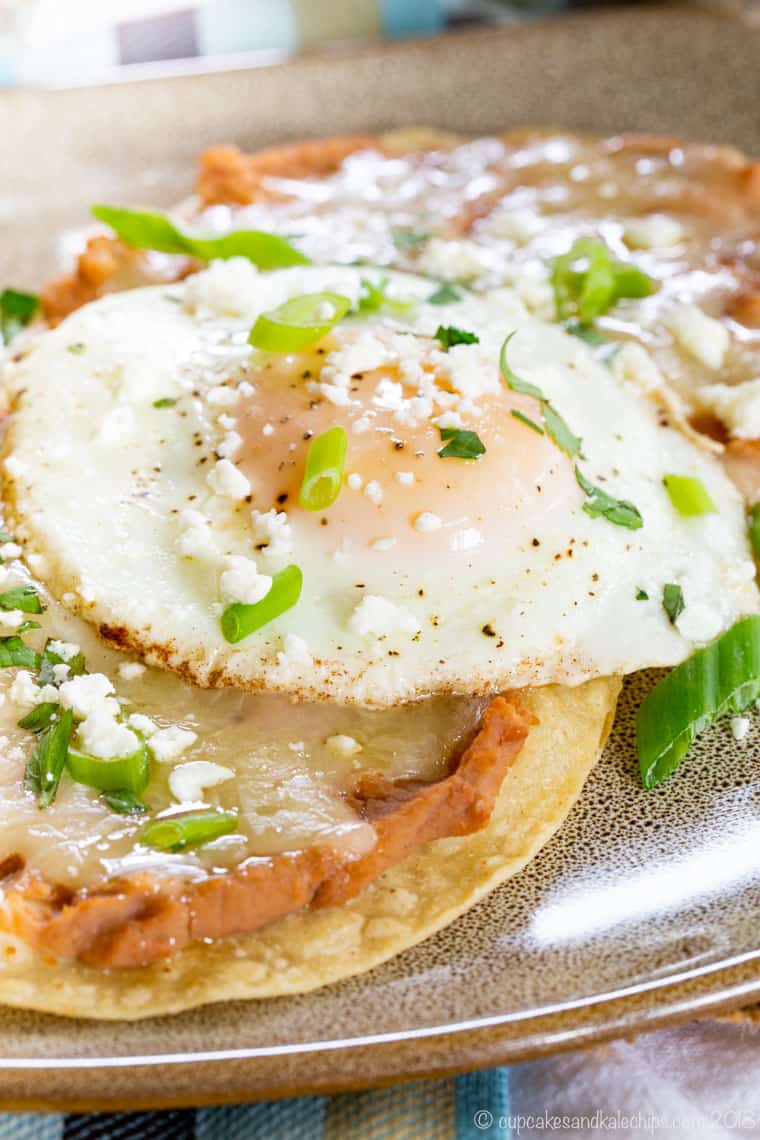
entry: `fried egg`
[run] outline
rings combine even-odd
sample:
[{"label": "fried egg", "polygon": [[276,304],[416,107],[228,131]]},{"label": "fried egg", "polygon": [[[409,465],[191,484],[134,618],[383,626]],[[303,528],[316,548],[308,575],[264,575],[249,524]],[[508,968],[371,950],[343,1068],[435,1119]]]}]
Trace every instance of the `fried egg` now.
[{"label": "fried egg", "polygon": [[[17,533],[35,570],[67,607],[96,623],[105,639],[207,686],[227,685],[380,706],[437,692],[477,693],[550,682],[574,685],[591,678],[676,663],[758,605],[741,499],[713,456],[696,446],[608,353],[529,313],[515,291],[502,288],[478,296],[417,276],[353,267],[301,267],[264,274],[238,259],[214,265],[184,283],[113,294],[85,307],[39,339],[8,371],[15,402],[5,448],[4,479]],[[253,322],[288,299],[316,293],[339,294],[353,307],[325,336],[299,351],[265,352],[247,342]],[[310,442],[335,426],[345,429],[348,445],[340,494],[325,510],[308,511],[298,502]],[[219,619],[229,604],[257,605],[285,566],[298,566],[304,581],[297,603],[236,645],[226,642]],[[672,474],[699,479],[715,510],[696,517],[679,514],[662,479]],[[461,458],[462,432],[474,433],[481,453]],[[512,387],[500,371],[500,349],[510,333],[508,356]],[[368,278],[387,298],[361,306]],[[666,585],[680,592],[681,610],[662,603]]]}]

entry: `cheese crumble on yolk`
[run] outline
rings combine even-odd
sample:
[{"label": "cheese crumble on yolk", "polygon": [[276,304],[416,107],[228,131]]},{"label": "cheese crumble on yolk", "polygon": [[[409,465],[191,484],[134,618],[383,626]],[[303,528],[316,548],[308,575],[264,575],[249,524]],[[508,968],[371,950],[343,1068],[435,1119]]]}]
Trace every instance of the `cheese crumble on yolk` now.
[{"label": "cheese crumble on yolk", "polygon": [[[392,543],[396,559],[454,551],[465,554],[488,540],[489,531],[503,536],[511,521],[530,517],[530,502],[539,510],[566,497],[575,504],[579,495],[571,464],[546,435],[542,437],[511,416],[512,409],[537,418],[536,400],[512,392],[502,383],[494,360],[484,360],[478,346],[465,346],[453,359],[429,338],[395,334],[389,345],[352,330],[338,330],[308,352],[262,358],[249,374],[254,392],[238,403],[236,431],[243,437],[236,464],[255,491],[255,502],[262,510],[276,505],[301,531],[327,527],[336,548],[345,540],[382,552]],[[347,472],[342,493],[326,511],[310,513],[299,506],[298,498],[310,440],[338,425],[348,434]],[[443,446],[439,427],[453,421],[479,433],[487,452],[476,460],[442,459],[438,454]],[[336,403],[329,397],[337,369],[324,361],[341,357],[355,367],[343,401]],[[484,391],[471,398],[455,390],[456,382],[473,389],[473,371],[480,368]],[[393,351],[401,341],[414,349],[406,358]],[[266,426],[277,421],[277,443],[267,437]],[[329,381],[327,395],[318,377],[327,369]],[[362,370],[362,359],[375,363],[375,368]],[[369,426],[358,433],[352,429],[358,421]]]},{"label": "cheese crumble on yolk", "polygon": [[[398,300],[420,298],[409,310],[353,312],[307,350],[267,354],[248,343],[252,326],[287,300],[328,289],[357,303],[367,268],[309,266],[235,279],[236,314],[169,303],[159,287],[105,297],[42,337],[12,369],[14,410],[4,476],[11,492],[15,529],[27,552],[47,558],[50,590],[93,622],[122,628],[147,659],[180,671],[202,684],[271,689],[300,697],[382,705],[435,692],[490,691],[529,684],[576,684],[588,678],[678,662],[703,641],[757,607],[743,503],[715,460],[703,453],[585,342],[527,313],[514,291],[503,287],[431,307],[434,283],[410,276],[388,278]],[[344,484],[327,488],[325,508],[309,512],[299,501],[311,444],[337,426],[344,429],[312,454],[313,467],[340,462]],[[670,471],[701,480],[718,510],[697,520],[680,517],[662,483]],[[94,436],[91,428],[121,406],[132,408],[138,426],[119,449]],[[499,348],[513,330],[509,367],[550,401],[555,418],[535,398],[514,392],[499,374]],[[541,428],[561,423],[582,439],[584,458],[570,459]],[[233,615],[258,627],[237,641],[228,641],[222,619],[230,601],[251,609]],[[664,583],[679,583],[687,606],[673,626],[660,603]],[[601,493],[635,507],[637,528],[604,513]],[[457,335],[434,336],[439,325],[473,339],[443,347]],[[88,353],[71,354],[66,345],[82,340]],[[594,497],[574,478],[576,462]],[[112,558],[128,542],[130,560]],[[651,603],[635,599],[642,586]]]}]

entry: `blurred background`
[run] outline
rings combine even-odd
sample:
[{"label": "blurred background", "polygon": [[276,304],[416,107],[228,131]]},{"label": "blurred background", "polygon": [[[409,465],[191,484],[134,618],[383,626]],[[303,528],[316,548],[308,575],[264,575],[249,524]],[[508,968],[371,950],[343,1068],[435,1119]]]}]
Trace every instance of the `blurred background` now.
[{"label": "blurred background", "polygon": [[[296,52],[350,45],[379,38],[394,39],[431,34],[451,28],[486,22],[511,22],[549,15],[561,9],[592,6],[596,0],[204,0],[0,0],[0,87],[27,86],[71,86],[123,78],[136,69],[186,70],[190,66],[233,66],[239,62],[267,62]],[[760,0],[701,0],[704,4],[760,24]]]}]

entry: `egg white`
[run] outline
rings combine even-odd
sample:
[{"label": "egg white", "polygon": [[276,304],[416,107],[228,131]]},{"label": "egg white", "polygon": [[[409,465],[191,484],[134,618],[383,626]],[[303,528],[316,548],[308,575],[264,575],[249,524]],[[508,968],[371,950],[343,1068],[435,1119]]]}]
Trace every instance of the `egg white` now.
[{"label": "egg white", "polygon": [[[268,359],[246,344],[257,314],[301,293],[330,290],[357,300],[367,269],[306,267],[259,275],[247,262],[220,263],[184,284],[115,294],[87,306],[41,337],[8,374],[15,401],[5,448],[4,480],[19,538],[38,561],[48,586],[67,606],[97,624],[108,639],[205,685],[281,691],[300,697],[382,705],[446,690],[470,693],[554,682],[574,685],[593,677],[676,663],[758,604],[740,497],[716,461],[664,421],[662,411],[610,368],[588,344],[529,314],[515,293],[505,289],[439,306],[427,302],[437,283],[395,272],[387,288],[398,298],[419,299],[407,312],[385,310],[349,318],[334,334],[380,340],[412,332],[427,344],[440,323],[473,331],[481,342],[436,358],[451,374],[434,409],[410,411],[416,381],[405,379],[403,408],[378,387],[383,365],[338,392],[314,356],[283,360],[282,408],[296,409],[288,423],[279,423],[277,389],[262,371]],[[568,456],[510,414],[515,409],[540,421],[537,401],[510,392],[498,378],[498,347],[513,330],[509,361],[521,377],[540,388],[584,444],[580,467],[591,482],[636,505],[645,522],[637,531],[589,517]],[[222,575],[230,555],[249,560],[264,577],[293,562],[304,571],[303,591],[297,606],[236,646],[221,635]],[[350,439],[345,484],[336,503],[317,518],[297,505],[296,488],[307,444],[295,427],[314,404],[319,424],[344,424]],[[714,514],[685,519],[674,509],[661,482],[667,472],[699,477],[719,510]],[[447,413],[481,436],[488,452],[479,460],[439,459],[438,420]],[[270,512],[280,471],[288,481],[287,544],[262,548],[250,511]],[[231,430],[241,436],[243,458],[226,460],[250,482],[250,496],[220,493],[207,479]],[[189,508],[201,516],[215,554],[181,552]],[[661,605],[664,584],[681,584],[686,608],[674,626]],[[153,402],[170,397],[178,403],[157,409]]]}]

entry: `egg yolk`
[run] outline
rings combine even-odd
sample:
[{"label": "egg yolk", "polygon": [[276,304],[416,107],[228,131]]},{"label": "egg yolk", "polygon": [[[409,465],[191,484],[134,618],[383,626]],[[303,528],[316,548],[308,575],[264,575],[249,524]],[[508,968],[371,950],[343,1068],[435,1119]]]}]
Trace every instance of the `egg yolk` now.
[{"label": "egg yolk", "polygon": [[[571,462],[550,439],[511,414],[516,410],[540,426],[541,416],[537,401],[500,385],[496,393],[478,398],[477,411],[462,416],[462,428],[477,432],[486,450],[478,459],[440,458],[439,451],[446,445],[435,422],[444,413],[442,408],[412,426],[401,424],[393,411],[377,405],[375,393],[380,380],[404,381],[394,364],[351,376],[348,404],[338,406],[309,387],[309,381],[318,380],[326,355],[336,344],[334,336],[310,352],[266,358],[249,376],[255,392],[239,403],[237,429],[244,440],[237,463],[251,483],[255,508],[284,510],[302,533],[319,530],[335,549],[361,545],[380,552],[393,548],[394,558],[432,557],[453,551],[471,551],[494,540],[502,551],[506,544],[530,542],[531,520],[577,504],[579,494]],[[324,511],[311,512],[300,506],[299,497],[310,440],[336,426],[344,427],[349,440],[343,487],[336,501]],[[415,396],[417,387],[404,387],[405,398]],[[437,386],[447,387],[449,381],[434,375]]]}]

